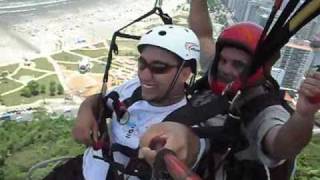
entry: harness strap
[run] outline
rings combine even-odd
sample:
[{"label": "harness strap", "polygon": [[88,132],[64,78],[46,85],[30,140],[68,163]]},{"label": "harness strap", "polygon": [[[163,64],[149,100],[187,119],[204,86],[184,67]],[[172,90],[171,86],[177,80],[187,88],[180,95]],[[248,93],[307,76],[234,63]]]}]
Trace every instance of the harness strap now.
[{"label": "harness strap", "polygon": [[[226,113],[229,105],[228,98],[224,96],[217,97],[216,101],[211,101],[205,104],[196,107],[189,102],[185,105],[170,113],[163,121],[168,121],[179,122],[184,124],[188,126],[197,125],[201,122],[205,122],[209,118],[217,115]],[[110,157],[106,157],[108,163],[112,164],[117,163],[114,165],[110,166],[110,168],[114,168],[123,173],[140,177],[145,176],[151,176],[151,170],[149,171],[146,170],[147,166],[138,164],[144,164],[145,162],[140,160],[136,158],[138,154],[136,149],[132,149],[126,146],[119,144],[113,144],[111,147],[112,152],[116,152],[116,151],[120,152],[129,157],[131,157],[128,165],[125,167],[121,164],[114,162]],[[131,96],[123,101],[127,108],[128,108],[136,102],[142,99],[141,94],[141,87],[137,87],[139,88],[135,89]],[[206,133],[210,133],[205,131],[200,131],[200,133]],[[137,167],[143,167],[142,171]],[[217,135],[221,133],[217,132]],[[213,109],[212,107],[217,107]]]},{"label": "harness strap", "polygon": [[138,157],[138,149],[133,149],[127,146],[122,145],[117,143],[113,143],[115,144],[112,144],[111,151],[114,152],[120,152],[125,155],[129,157]]},{"label": "harness strap", "polygon": [[[132,149],[126,146],[117,143],[113,143],[110,148],[102,148],[103,157],[94,156],[94,158],[100,159],[110,164],[110,167],[108,173],[107,179],[123,179],[123,174],[131,175],[132,176],[136,176],[142,179],[150,179],[151,167],[143,160],[138,159],[138,149]],[[127,109],[136,102],[142,99],[141,94],[141,87],[136,88],[130,97],[119,103],[119,94],[115,91],[110,92],[104,99],[107,103],[109,98],[112,100],[113,108],[109,108],[116,112],[120,111],[120,106],[117,104],[124,104]],[[126,167],[123,164],[115,162],[112,155],[113,152],[120,152],[129,157],[132,157]],[[116,113],[118,121],[120,120],[125,113]],[[111,118],[112,111],[108,113]],[[104,134],[104,130],[99,132]],[[110,153],[110,149],[111,151],[111,156]]]},{"label": "harness strap", "polygon": [[126,167],[122,164],[114,161],[112,157],[111,158],[107,158],[94,155],[93,157],[97,159],[103,160],[109,164],[109,169],[107,179],[106,177],[107,180],[117,178],[122,179],[121,176],[125,174],[127,175],[134,176],[138,177],[142,179],[150,179],[151,175],[151,168],[147,162],[136,157],[134,158],[130,158],[130,160],[127,166]]},{"label": "harness strap", "polygon": [[202,105],[197,106],[191,105],[193,104],[189,103],[170,113],[163,121],[171,121],[181,123],[187,125],[185,126],[190,126],[199,124],[206,121],[206,120],[219,114],[224,114],[227,112],[229,105],[228,98],[225,96],[220,96],[215,99]]},{"label": "harness strap", "polygon": [[134,90],[133,95],[132,93],[131,97],[128,98],[123,101],[123,102],[126,106],[128,108],[133,104],[138,101],[141,100],[142,100],[141,90],[141,86],[138,87],[138,88]]}]

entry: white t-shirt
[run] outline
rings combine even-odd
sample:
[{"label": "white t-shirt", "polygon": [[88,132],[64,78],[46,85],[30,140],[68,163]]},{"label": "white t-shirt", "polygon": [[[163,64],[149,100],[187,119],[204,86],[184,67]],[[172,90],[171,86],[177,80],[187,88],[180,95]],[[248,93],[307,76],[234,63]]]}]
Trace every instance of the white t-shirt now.
[{"label": "white t-shirt", "polygon": [[[160,122],[168,115],[173,111],[183,106],[187,103],[185,98],[178,103],[167,106],[160,107],[158,106],[153,106],[144,100],[140,100],[132,104],[128,109],[129,116],[129,120],[127,124],[122,125],[115,119],[117,118],[113,116],[111,125],[112,131],[111,138],[113,143],[117,143],[134,149],[138,148],[139,144],[139,139],[144,132],[152,125]],[[96,155],[102,157],[102,153],[101,150],[95,151],[90,146],[85,152],[83,158],[83,174],[86,180],[105,180],[108,172],[109,164],[101,160],[94,158],[93,155]],[[140,86],[140,81],[136,78],[127,82],[115,89],[119,94],[121,101],[130,97],[134,91]],[[129,158],[123,154],[119,152],[114,152],[114,160],[119,163],[127,165]],[[138,179],[138,178],[130,176],[129,179]]]}]

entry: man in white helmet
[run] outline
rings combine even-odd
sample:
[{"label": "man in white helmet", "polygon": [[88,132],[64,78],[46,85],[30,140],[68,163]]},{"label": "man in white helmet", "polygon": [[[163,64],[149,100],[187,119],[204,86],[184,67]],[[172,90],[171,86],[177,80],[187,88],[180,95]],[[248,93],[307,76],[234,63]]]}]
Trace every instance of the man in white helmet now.
[{"label": "man in white helmet", "polygon": [[[186,89],[186,82],[192,73],[196,75],[196,65],[199,58],[199,42],[193,31],[187,28],[173,25],[163,25],[152,29],[143,35],[138,44],[138,49],[140,53],[138,60],[138,77],[119,86],[114,91],[118,93],[120,101],[130,98],[140,88],[139,98],[135,98],[134,102],[128,107],[126,118],[122,124],[115,116],[115,112],[112,116],[111,131],[112,150],[111,156],[105,157],[101,149],[95,150],[90,146],[83,155],[83,175],[85,179],[92,179],[96,180],[103,179],[114,179],[118,178],[141,179],[149,176],[139,177],[135,173],[139,174],[139,169],[130,170],[130,172],[120,170],[123,168],[129,168],[131,155],[137,157],[140,136],[153,124],[161,122],[170,114],[174,111],[187,104]],[[93,141],[97,141],[98,128],[92,109],[97,100],[95,95],[86,99],[81,105],[73,131],[73,136],[78,141],[90,145]],[[189,157],[196,157],[187,160],[188,164],[193,164],[200,156],[192,155]],[[142,173],[151,173],[146,169],[144,169]]]}]

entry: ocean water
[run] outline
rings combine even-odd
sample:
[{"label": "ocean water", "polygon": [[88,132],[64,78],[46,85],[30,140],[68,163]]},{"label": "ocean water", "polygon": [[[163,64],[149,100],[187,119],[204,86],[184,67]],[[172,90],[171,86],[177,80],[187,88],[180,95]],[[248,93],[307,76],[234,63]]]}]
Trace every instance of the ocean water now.
[{"label": "ocean water", "polygon": [[[76,6],[82,4],[92,4],[102,0],[50,0],[0,0],[0,16],[12,16],[21,14],[30,14],[35,13],[39,11],[44,11],[52,9],[57,9]],[[110,2],[109,0],[105,0],[105,2]]]},{"label": "ocean water", "polygon": [[31,11],[43,10],[45,9],[63,5],[69,4],[74,2],[78,0],[0,0],[0,15],[6,15],[20,13],[33,12]]},{"label": "ocean water", "polygon": [[82,10],[82,8],[97,7],[102,3],[107,4],[117,3],[117,0],[0,0],[0,27],[6,25],[6,26],[11,25],[22,22],[25,22],[33,18],[44,17],[54,17],[62,15],[67,13],[78,12]]}]

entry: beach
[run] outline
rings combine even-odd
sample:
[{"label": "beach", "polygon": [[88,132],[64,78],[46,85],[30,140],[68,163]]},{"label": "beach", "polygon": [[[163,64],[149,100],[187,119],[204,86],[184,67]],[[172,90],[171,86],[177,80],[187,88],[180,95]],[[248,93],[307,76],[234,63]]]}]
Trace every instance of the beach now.
[{"label": "beach", "polygon": [[[0,66],[2,65],[20,62],[25,58],[31,59],[47,55],[67,49],[74,49],[94,44],[100,42],[106,42],[106,39],[110,39],[113,32],[133,20],[139,17],[152,9],[154,5],[155,1],[145,0],[127,0],[115,1],[117,0],[107,1],[98,0],[91,3],[85,2],[76,6],[69,6],[53,9],[49,11],[39,12],[32,14],[28,13],[17,16],[6,16],[6,18],[0,20],[0,49],[1,55],[0,62]],[[173,1],[163,1],[162,8],[164,12],[174,16],[178,5],[184,4],[186,0],[177,0]],[[154,23],[156,18],[159,19],[155,15],[131,29],[130,32],[141,34],[143,30],[143,26],[147,26]]]}]

